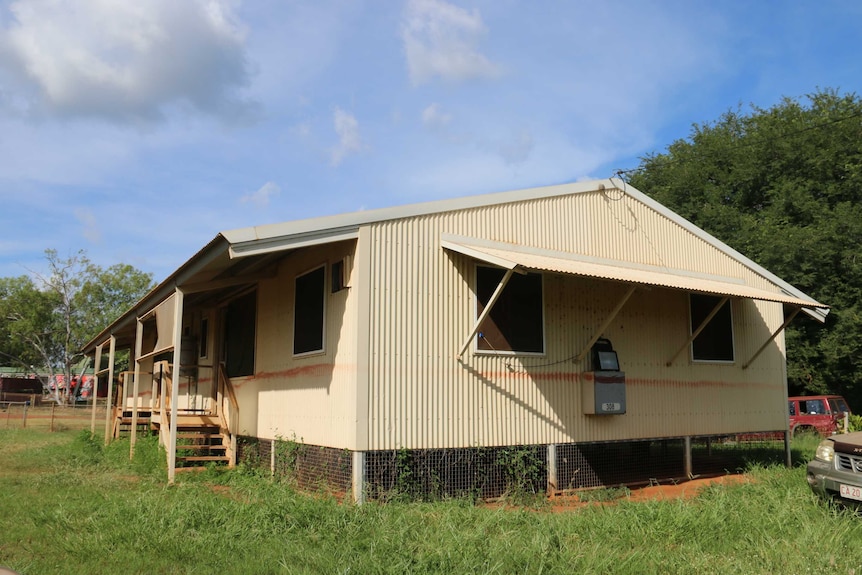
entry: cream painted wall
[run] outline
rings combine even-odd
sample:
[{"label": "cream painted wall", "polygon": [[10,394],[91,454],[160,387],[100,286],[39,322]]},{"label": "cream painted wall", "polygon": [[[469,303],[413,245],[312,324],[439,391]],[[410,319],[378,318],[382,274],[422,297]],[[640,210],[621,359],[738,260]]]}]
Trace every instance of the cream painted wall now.
[{"label": "cream painted wall", "polygon": [[[332,294],[329,288],[331,264],[346,257],[352,258],[356,242],[342,242],[298,251],[282,261],[274,278],[259,282],[257,293],[258,307],[255,376],[233,379],[241,407],[240,426],[242,432],[262,438],[296,439],[310,444],[343,447],[350,447],[355,441],[355,414],[353,390],[355,385],[356,341],[356,307],[352,286]],[[325,350],[321,353],[298,357],[293,356],[294,288],[295,277],[322,265],[326,264],[325,317]]]}]

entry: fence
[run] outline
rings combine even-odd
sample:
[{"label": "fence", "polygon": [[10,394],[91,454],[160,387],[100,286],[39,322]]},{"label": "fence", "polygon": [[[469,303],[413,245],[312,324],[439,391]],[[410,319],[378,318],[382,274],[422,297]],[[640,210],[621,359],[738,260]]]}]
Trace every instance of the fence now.
[{"label": "fence", "polygon": [[[84,429],[90,428],[92,419],[92,405],[62,406],[54,404],[46,405],[34,405],[27,401],[1,401],[0,406],[0,428],[14,429],[27,428],[34,428],[52,431],[58,431]],[[98,405],[96,414],[97,428],[103,424],[105,416],[105,405]]]},{"label": "fence", "polygon": [[[448,498],[490,499],[514,495],[550,493],[564,491],[680,482],[695,477],[741,473],[752,464],[781,464],[786,462],[787,453],[782,431],[765,434],[655,439],[640,441],[443,449],[369,451],[364,454],[364,498],[385,501],[396,497],[427,501]],[[243,464],[264,469],[277,476],[291,478],[299,487],[347,493],[352,487],[352,452],[282,440],[261,440],[244,436],[239,442],[239,461]]]}]

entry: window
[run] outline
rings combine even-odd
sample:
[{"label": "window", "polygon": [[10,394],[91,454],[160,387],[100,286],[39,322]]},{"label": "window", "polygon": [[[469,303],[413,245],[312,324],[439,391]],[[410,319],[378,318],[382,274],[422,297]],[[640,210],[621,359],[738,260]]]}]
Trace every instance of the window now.
[{"label": "window", "polygon": [[805,400],[804,413],[816,415],[825,415],[827,411],[825,406],[823,400],[817,399],[819,400]]},{"label": "window", "polygon": [[788,401],[789,415],[791,416],[795,416],[796,414],[796,405],[794,401]]},{"label": "window", "polygon": [[208,358],[208,347],[209,323],[207,317],[203,317],[200,321],[199,354],[199,358]]},{"label": "window", "polygon": [[831,413],[849,413],[850,411],[843,398],[829,398],[828,401],[830,408]]},{"label": "window", "polygon": [[[697,361],[733,362],[734,358],[732,320],[730,300],[728,300],[692,342],[692,358]],[[718,304],[722,298],[714,296],[695,294],[690,294],[691,328],[691,334],[695,331]]]},{"label": "window", "polygon": [[256,326],[256,292],[251,292],[228,303],[225,319],[225,341],[226,369],[228,377],[235,377],[253,375],[254,371]]},{"label": "window", "polygon": [[323,351],[324,338],[325,286],[325,267],[322,266],[303,275],[297,277],[295,283],[294,355],[298,355]]},{"label": "window", "polygon": [[332,263],[331,266],[331,292],[335,293],[344,289],[347,288],[345,260],[342,259]]},{"label": "window", "polygon": [[[525,275],[513,274],[500,296],[491,309],[490,313],[480,327],[477,344],[479,350],[531,353],[544,353],[544,343],[542,283],[542,274],[531,273]],[[477,266],[477,317],[481,314],[505,274],[504,269]]]}]

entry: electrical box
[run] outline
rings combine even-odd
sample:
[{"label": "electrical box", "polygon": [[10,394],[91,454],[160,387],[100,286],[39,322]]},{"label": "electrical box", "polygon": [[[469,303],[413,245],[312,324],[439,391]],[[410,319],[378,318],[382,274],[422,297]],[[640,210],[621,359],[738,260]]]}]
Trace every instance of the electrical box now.
[{"label": "electrical box", "polygon": [[626,396],[625,373],[620,371],[594,371],[593,376],[593,381],[584,381],[582,385],[582,401],[584,413],[594,415],[620,415],[626,413]]},{"label": "electrical box", "polygon": [[626,402],[625,373],[620,371],[618,357],[609,340],[605,339],[598,339],[593,347],[591,356],[593,373],[592,381],[587,380],[582,383],[582,397],[583,413],[593,415],[620,415],[626,413]]}]

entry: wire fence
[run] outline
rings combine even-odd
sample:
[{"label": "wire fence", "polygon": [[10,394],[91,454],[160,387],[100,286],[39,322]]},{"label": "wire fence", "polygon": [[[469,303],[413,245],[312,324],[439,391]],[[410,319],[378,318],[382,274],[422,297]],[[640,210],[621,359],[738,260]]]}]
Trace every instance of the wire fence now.
[{"label": "wire fence", "polygon": [[273,475],[286,478],[296,483],[298,487],[308,490],[320,490],[343,494],[350,492],[352,481],[352,451],[312,445],[290,440],[265,440],[247,436],[240,436],[237,442],[237,461],[252,468],[267,470]]},{"label": "wire fence", "polygon": [[[455,498],[486,500],[504,497],[587,489],[674,483],[697,477],[741,473],[753,465],[783,464],[787,458],[783,431],[742,435],[655,439],[638,441],[562,444],[553,446],[537,445],[443,449],[369,451],[364,453],[364,498],[385,501],[396,499],[427,501]],[[243,436],[238,443],[238,459],[242,464],[267,470],[274,475],[294,481],[300,488],[346,494],[351,491],[353,478],[353,455],[351,451],[282,440],[264,440]]]},{"label": "wire fence", "polygon": [[[29,401],[0,401],[0,428],[11,429],[21,429],[28,428],[52,431],[60,431],[86,429],[91,428],[92,418],[92,405],[83,405],[71,406],[51,404],[34,404]],[[104,428],[105,409],[104,405],[98,405],[96,411],[96,429],[100,431]]]}]

